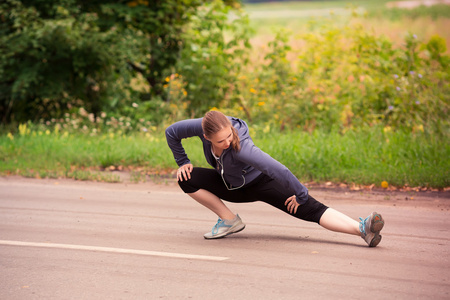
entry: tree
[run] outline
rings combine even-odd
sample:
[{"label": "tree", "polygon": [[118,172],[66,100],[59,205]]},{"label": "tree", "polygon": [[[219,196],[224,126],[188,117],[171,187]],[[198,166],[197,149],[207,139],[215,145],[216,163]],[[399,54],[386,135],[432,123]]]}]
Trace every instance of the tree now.
[{"label": "tree", "polygon": [[82,10],[98,13],[100,25],[103,31],[113,27],[128,36],[132,31],[133,39],[141,46],[139,55],[133,57],[129,56],[127,62],[132,69],[141,74],[147,81],[151,89],[151,97],[163,95],[164,78],[171,72],[179,57],[183,42],[181,35],[184,27],[190,20],[191,16],[195,14],[198,7],[207,1],[203,0],[160,0],[148,1],[144,0],[122,1],[79,1]]},{"label": "tree", "polygon": [[250,44],[249,40],[252,32],[249,26],[249,18],[240,11],[234,11],[234,18],[229,18],[230,8],[221,1],[215,0],[203,6],[191,20],[183,36],[184,46],[181,52],[181,58],[177,65],[177,72],[183,76],[185,81],[186,99],[189,103],[189,116],[200,116],[213,107],[224,106],[231,107],[234,102],[241,102],[240,98],[236,96],[237,84],[241,69],[248,64]]},{"label": "tree", "polygon": [[[0,109],[3,123],[32,119],[58,117],[73,106],[83,105],[88,110],[96,114],[102,109],[112,92],[116,90],[115,77],[120,68],[120,53],[116,47],[110,47],[118,42],[118,35],[112,31],[100,31],[98,25],[98,17],[91,13],[81,12],[72,0],[52,1],[27,1],[7,0],[0,5],[1,30],[0,45]],[[33,2],[33,6],[27,6],[29,2]]]},{"label": "tree", "polygon": [[[180,57],[186,38],[184,34],[186,26],[207,0],[117,0],[94,0],[90,1],[74,0],[6,0],[0,4],[0,43],[0,112],[3,116],[2,122],[21,121],[31,118],[47,118],[60,116],[68,109],[75,106],[84,106],[87,110],[96,114],[109,105],[113,106],[121,100],[130,96],[127,87],[132,72],[141,73],[150,86],[149,100],[158,97],[165,100],[163,86],[165,78],[172,73]],[[237,0],[226,0],[227,5],[239,5]]]}]

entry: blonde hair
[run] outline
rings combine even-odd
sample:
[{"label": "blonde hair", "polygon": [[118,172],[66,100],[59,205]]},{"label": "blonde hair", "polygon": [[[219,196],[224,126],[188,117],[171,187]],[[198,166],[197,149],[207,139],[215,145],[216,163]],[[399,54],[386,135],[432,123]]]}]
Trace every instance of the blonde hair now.
[{"label": "blonde hair", "polygon": [[240,151],[240,141],[238,133],[236,129],[232,125],[230,120],[222,113],[214,110],[215,111],[210,111],[206,113],[202,121],[202,128],[204,133],[206,137],[211,138],[215,134],[221,130],[225,128],[230,127],[233,134],[233,138],[231,144],[232,148],[236,151]]}]

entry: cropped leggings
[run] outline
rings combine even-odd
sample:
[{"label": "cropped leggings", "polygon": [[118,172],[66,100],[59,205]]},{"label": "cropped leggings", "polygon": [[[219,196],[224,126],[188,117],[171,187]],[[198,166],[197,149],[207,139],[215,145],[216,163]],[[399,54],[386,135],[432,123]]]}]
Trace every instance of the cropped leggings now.
[{"label": "cropped leggings", "polygon": [[185,193],[193,193],[201,189],[207,190],[222,199],[230,202],[241,203],[261,201],[269,204],[297,218],[307,221],[319,223],[321,217],[328,207],[308,195],[307,202],[298,207],[296,214],[290,214],[285,205],[285,201],[294,194],[288,192],[273,179],[266,175],[262,174],[246,186],[235,190],[228,190],[226,187],[220,174],[213,169],[201,168],[194,167],[191,175],[191,179],[178,181],[181,188]]}]

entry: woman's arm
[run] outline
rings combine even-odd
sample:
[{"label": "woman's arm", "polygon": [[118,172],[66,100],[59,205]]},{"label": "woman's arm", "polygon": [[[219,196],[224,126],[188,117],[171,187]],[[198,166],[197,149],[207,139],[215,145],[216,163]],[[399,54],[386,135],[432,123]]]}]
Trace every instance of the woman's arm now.
[{"label": "woman's arm", "polygon": [[186,164],[190,164],[190,161],[182,145],[181,139],[197,136],[202,137],[203,133],[201,124],[202,120],[200,117],[199,119],[190,119],[177,122],[169,126],[165,131],[166,138],[168,145],[172,152],[174,156],[176,162],[178,166],[182,166]]}]

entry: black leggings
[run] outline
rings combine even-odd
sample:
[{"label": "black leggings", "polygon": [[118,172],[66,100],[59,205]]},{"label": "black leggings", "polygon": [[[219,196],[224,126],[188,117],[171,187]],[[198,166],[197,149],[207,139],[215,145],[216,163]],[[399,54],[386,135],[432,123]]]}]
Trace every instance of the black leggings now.
[{"label": "black leggings", "polygon": [[285,201],[294,194],[286,191],[274,180],[266,175],[262,174],[249,184],[241,188],[231,191],[227,189],[220,174],[213,169],[201,168],[194,168],[191,174],[191,179],[178,182],[182,190],[186,193],[193,193],[201,189],[207,190],[222,199],[230,202],[241,203],[261,201],[269,204],[297,218],[307,221],[319,223],[321,217],[328,207],[308,195],[308,199],[306,203],[299,206],[295,214],[290,214],[285,205]]}]

